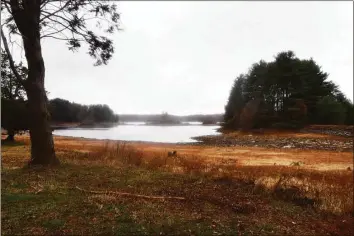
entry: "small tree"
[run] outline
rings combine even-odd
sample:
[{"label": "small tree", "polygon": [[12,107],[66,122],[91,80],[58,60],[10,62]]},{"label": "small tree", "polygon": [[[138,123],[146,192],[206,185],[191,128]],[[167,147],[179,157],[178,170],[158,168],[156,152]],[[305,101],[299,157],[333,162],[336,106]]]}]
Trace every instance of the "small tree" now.
[{"label": "small tree", "polygon": [[[5,51],[2,50],[1,53],[1,114],[1,123],[2,127],[6,129],[8,135],[6,140],[13,142],[15,134],[20,131],[28,129],[28,117],[25,99],[26,95],[23,86],[15,79],[14,75],[10,69],[9,58]],[[22,77],[27,77],[27,68],[20,63],[19,65],[13,64],[18,74]]]},{"label": "small tree", "polygon": [[[15,75],[10,67],[10,62],[8,54],[3,50],[1,50],[1,98],[11,100],[25,100],[26,96],[24,88],[22,84],[16,79]],[[18,64],[13,64],[13,66],[17,73],[21,78],[25,78],[27,76],[28,72],[27,68],[22,65],[22,63]]]},{"label": "small tree", "polygon": [[1,99],[1,121],[2,127],[6,129],[8,137],[7,135],[6,141],[14,142],[14,137],[17,133],[28,129],[28,125],[29,125],[27,121],[28,115],[27,109],[25,101],[17,100]]},{"label": "small tree", "polygon": [[[10,66],[18,83],[22,84],[26,92],[28,99],[28,106],[30,114],[29,124],[30,122],[31,156],[30,164],[52,165],[59,164],[59,160],[56,158],[52,134],[49,122],[48,101],[44,86],[45,72],[45,66],[42,51],[41,40],[46,39],[54,39],[66,43],[71,51],[77,51],[83,44],[88,44],[88,53],[96,60],[95,65],[107,64],[114,52],[113,43],[110,39],[105,36],[118,30],[118,25],[119,15],[117,11],[116,5],[108,1],[90,0],[1,0],[1,9],[2,25],[6,26],[1,28],[1,36],[4,48],[9,56]],[[28,76],[24,79],[18,74],[14,66],[14,62],[9,50],[4,30],[8,32],[8,37],[17,37],[18,42],[22,42],[25,54],[28,70]],[[96,23],[96,30],[88,29]]]}]

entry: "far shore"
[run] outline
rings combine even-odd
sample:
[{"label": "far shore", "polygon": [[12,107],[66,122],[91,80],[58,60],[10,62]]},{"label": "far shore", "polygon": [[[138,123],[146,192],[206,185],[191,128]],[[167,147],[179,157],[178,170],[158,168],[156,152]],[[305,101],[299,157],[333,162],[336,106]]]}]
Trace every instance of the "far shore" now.
[{"label": "far shore", "polygon": [[110,128],[115,127],[120,125],[124,125],[153,126],[197,126],[201,125],[206,126],[218,126],[221,124],[191,124],[187,122],[185,123],[147,123],[149,122],[138,124],[129,124],[129,122],[114,123],[106,122],[104,123],[85,124],[75,123],[62,123],[52,124],[51,127],[54,130],[64,129],[81,128]]}]

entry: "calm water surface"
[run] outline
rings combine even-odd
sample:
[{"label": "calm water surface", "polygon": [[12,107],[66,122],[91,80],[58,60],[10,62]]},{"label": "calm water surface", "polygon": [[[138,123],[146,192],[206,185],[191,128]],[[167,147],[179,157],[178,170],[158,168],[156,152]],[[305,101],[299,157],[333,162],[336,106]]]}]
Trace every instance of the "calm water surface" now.
[{"label": "calm water surface", "polygon": [[207,135],[216,135],[219,133],[215,130],[221,126],[215,125],[202,125],[198,122],[190,122],[189,124],[176,126],[165,126],[145,125],[144,122],[131,122],[111,128],[77,128],[58,130],[56,130],[52,133],[55,135],[87,138],[116,140],[137,141],[162,142],[167,143],[190,142],[197,142],[191,138],[193,137]]}]

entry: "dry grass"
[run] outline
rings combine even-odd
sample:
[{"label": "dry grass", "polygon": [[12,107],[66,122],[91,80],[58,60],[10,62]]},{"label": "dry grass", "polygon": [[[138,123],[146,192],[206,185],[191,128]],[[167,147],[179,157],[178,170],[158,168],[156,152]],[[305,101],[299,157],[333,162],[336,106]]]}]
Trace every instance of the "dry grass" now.
[{"label": "dry grass", "polygon": [[[232,159],[239,164],[243,166],[273,166],[274,164],[288,166],[295,162],[303,162],[302,168],[312,170],[345,170],[349,167],[353,170],[353,156],[352,152],[321,151],[317,150],[306,150],[284,149],[253,147],[228,147],[206,146],[181,145],[171,144],[140,143],[136,142],[125,142],[130,146],[144,153],[145,156],[158,155],[162,154],[164,158],[168,151],[176,150],[179,156],[200,157],[211,164],[216,164],[227,161]],[[82,152],[85,151],[94,151],[103,147],[107,141],[100,140],[78,139],[63,137],[55,137],[56,146],[61,150],[65,150],[70,151],[74,150]],[[19,137],[21,141],[28,142],[28,138],[24,137]],[[114,141],[109,145],[115,145]]]},{"label": "dry grass", "polygon": [[222,163],[210,163],[204,158],[197,156],[193,156],[183,155],[175,157],[169,157],[164,153],[148,153],[146,154],[127,144],[118,142],[110,146],[107,142],[103,148],[89,154],[93,158],[100,158],[100,160],[108,161],[109,164],[116,163],[122,163],[142,167],[146,167],[150,169],[177,172],[187,174],[205,175],[227,179],[236,179],[248,182],[253,182],[255,186],[262,187],[279,197],[299,203],[312,205],[318,209],[338,214],[344,213],[353,212],[353,171],[326,171],[310,170],[304,169],[296,165],[286,166],[243,166],[238,164],[234,159],[226,160]]},{"label": "dry grass", "polygon": [[[2,158],[5,204],[2,219],[7,233],[24,232],[16,222],[20,222],[19,215],[32,215],[28,211],[34,208],[45,215],[50,212],[48,220],[44,215],[34,222],[30,219],[23,229],[34,234],[90,234],[105,233],[102,227],[106,225],[113,232],[130,235],[133,229],[140,229],[134,233],[158,234],[161,232],[194,235],[228,234],[238,232],[242,235],[307,234],[317,235],[329,232],[335,235],[349,235],[354,232],[351,230],[353,209],[353,171],[344,170],[320,171],[302,164],[302,157],[312,152],[295,152],[286,150],[284,155],[277,155],[280,151],[255,148],[255,153],[250,153],[250,148],[238,150],[238,154],[230,159],[228,155],[210,158],[215,151],[228,153],[228,149],[213,147],[195,147],[171,145],[140,144],[124,142],[73,139],[57,137],[55,141],[57,154],[63,164],[61,168],[51,171],[28,171],[21,168],[27,163],[29,153],[28,138],[21,137],[22,144],[2,148]],[[148,195],[169,195],[186,197],[189,201],[180,203],[153,203],[137,200],[125,200],[103,194],[83,196],[69,189],[75,185],[92,190],[119,190]],[[241,156],[261,156],[262,151],[264,156],[274,161],[273,155],[282,158],[290,153],[294,155],[291,160],[297,161],[299,165],[244,165]],[[20,204],[15,206],[10,203],[19,201],[29,202],[29,209]],[[177,157],[168,157],[167,151],[177,150]],[[119,218],[120,226],[113,222],[111,213]],[[308,224],[296,225],[291,222],[308,222]],[[88,220],[92,222],[91,226],[86,225]],[[92,212],[85,216],[81,212]],[[329,166],[330,161],[326,159],[325,163]],[[301,157],[296,160],[295,153]],[[54,207],[59,205],[63,210]],[[183,232],[187,228],[192,231]]]},{"label": "dry grass", "polygon": [[[100,145],[90,146],[89,150],[78,152],[71,152],[70,161],[81,165],[91,165],[122,166],[127,165],[146,168],[152,170],[170,171],[175,173],[192,174],[222,178],[227,179],[235,179],[253,183],[257,187],[261,187],[278,197],[295,202],[299,204],[305,204],[313,206],[318,209],[337,214],[353,212],[353,171],[343,170],[332,170],[322,171],[303,167],[302,161],[296,162],[299,166],[289,161],[284,165],[246,165],[234,158],[220,158],[217,160],[204,157],[195,153],[188,154],[178,151],[177,157],[168,157],[167,151],[155,150],[138,149],[138,146],[124,142],[106,141]],[[68,150],[65,142],[58,145],[58,150]],[[298,155],[298,160],[304,160],[301,157],[311,152],[306,152]],[[69,156],[66,153],[61,159],[67,160]],[[252,154],[254,156],[258,154],[259,150]],[[275,160],[268,157],[270,162]],[[259,161],[256,157],[254,162]],[[332,163],[337,163],[334,159]]]},{"label": "dry grass", "polygon": [[[255,186],[264,188],[269,192],[281,198],[295,202],[312,205],[318,209],[338,214],[353,212],[353,173],[352,154],[320,151],[310,151],[272,150],[261,148],[238,148],[237,150],[228,148],[196,147],[166,145],[140,144],[125,142],[90,140],[83,141],[79,139],[72,139],[56,137],[57,152],[62,160],[81,165],[102,165],[116,167],[127,165],[146,168],[152,170],[159,170],[177,173],[192,174],[242,180],[248,182],[252,182]],[[168,157],[167,150],[177,150],[177,157]],[[22,141],[29,143],[25,137]],[[347,170],[348,165],[351,170]]]}]

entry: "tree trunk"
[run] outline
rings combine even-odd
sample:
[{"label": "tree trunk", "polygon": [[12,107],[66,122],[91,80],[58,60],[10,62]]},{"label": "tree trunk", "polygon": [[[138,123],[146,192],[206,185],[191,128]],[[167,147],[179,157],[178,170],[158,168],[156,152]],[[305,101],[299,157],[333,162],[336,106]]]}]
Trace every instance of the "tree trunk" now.
[{"label": "tree trunk", "polygon": [[7,135],[8,135],[5,141],[12,142],[13,142],[16,140],[14,139],[15,133],[13,129],[9,129],[8,131],[7,129]]},{"label": "tree trunk", "polygon": [[[27,58],[29,71],[27,81],[25,88],[27,93],[30,116],[30,128],[29,126],[31,145],[31,158],[30,165],[54,165],[59,164],[59,160],[56,157],[55,153],[51,127],[49,122],[48,101],[44,86],[45,71],[44,62],[42,57],[39,39],[29,44],[25,43],[26,55]],[[30,55],[27,55],[28,51]]]},{"label": "tree trunk", "polygon": [[26,89],[28,97],[28,101],[29,109],[31,115],[30,124],[31,155],[30,165],[55,165],[59,164],[59,160],[56,157],[55,153],[51,127],[49,121],[49,115],[47,107],[47,99],[44,88],[43,84],[38,82],[32,84]]},{"label": "tree trunk", "polygon": [[30,165],[54,165],[59,164],[59,160],[56,158],[53,139],[49,121],[48,105],[48,101],[44,87],[45,69],[40,40],[40,28],[39,24],[40,16],[40,0],[32,0],[30,1],[11,1],[11,8],[14,19],[22,36],[25,54],[28,66],[28,76],[24,83],[24,87],[26,91],[28,99],[28,106],[30,115],[29,126],[31,145],[31,156]]}]

